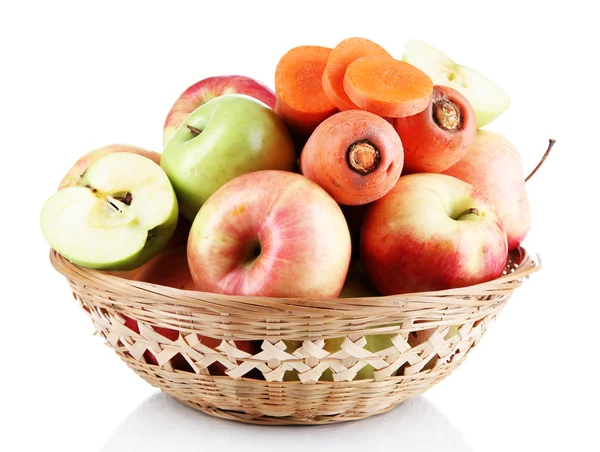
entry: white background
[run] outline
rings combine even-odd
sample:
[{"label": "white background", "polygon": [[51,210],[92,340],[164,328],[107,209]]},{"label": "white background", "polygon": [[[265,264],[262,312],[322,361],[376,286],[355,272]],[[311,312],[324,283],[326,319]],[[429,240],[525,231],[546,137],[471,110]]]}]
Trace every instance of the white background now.
[{"label": "white background", "polygon": [[[599,152],[598,25],[586,2],[469,2],[301,1],[295,2],[160,2],[96,2],[1,2],[0,17],[1,245],[2,314],[0,367],[2,426],[0,449],[80,451],[195,450],[416,450],[526,451],[531,450],[597,450],[598,398],[598,264]],[[504,134],[521,150],[526,171],[534,167],[551,136],[558,142],[541,171],[527,184],[533,208],[533,228],[524,246],[542,256],[544,268],[519,289],[478,347],[455,373],[423,396],[385,415],[361,422],[310,429],[279,429],[250,427],[210,418],[178,404],[137,378],[93,332],[92,325],[71,296],[66,281],[49,266],[47,246],[39,230],[39,210],[77,157],[102,145],[123,142],[161,151],[163,121],[172,103],[187,86],[207,76],[239,73],[273,84],[273,73],[279,57],[294,45],[309,44],[331,46],[349,36],[365,36],[381,44],[399,59],[406,38],[419,38],[438,46],[456,61],[474,67],[500,83],[511,96],[511,108],[488,128]]]}]

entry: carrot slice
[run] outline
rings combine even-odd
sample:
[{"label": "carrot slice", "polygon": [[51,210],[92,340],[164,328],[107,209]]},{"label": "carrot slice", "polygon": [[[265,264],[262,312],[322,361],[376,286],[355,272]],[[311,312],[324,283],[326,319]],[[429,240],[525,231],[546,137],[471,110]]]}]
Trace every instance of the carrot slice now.
[{"label": "carrot slice", "polygon": [[416,114],[428,107],[433,94],[433,84],[430,78],[417,68],[407,63],[390,58],[372,57],[364,57],[356,60],[348,66],[344,78],[344,88],[350,99],[360,108],[381,116],[392,117],[404,117]]},{"label": "carrot slice", "polygon": [[353,37],[341,41],[337,46],[333,48],[329,57],[322,80],[324,91],[331,101],[340,110],[344,110],[359,109],[352,101],[345,92],[343,84],[344,75],[348,66],[354,61],[359,58],[368,56],[377,57],[392,58],[390,54],[383,48],[374,42],[365,38]]},{"label": "carrot slice", "polygon": [[303,136],[307,138],[322,121],[336,112],[337,108],[331,102],[324,92],[322,84],[322,77],[331,49],[319,46],[299,46],[288,51],[278,62],[275,73],[275,82],[276,100],[275,111],[284,121],[295,135]]}]

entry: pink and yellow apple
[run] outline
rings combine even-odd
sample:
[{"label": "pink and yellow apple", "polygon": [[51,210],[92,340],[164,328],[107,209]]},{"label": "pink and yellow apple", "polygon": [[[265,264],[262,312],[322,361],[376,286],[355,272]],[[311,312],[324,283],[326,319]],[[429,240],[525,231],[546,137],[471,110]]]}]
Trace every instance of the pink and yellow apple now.
[{"label": "pink and yellow apple", "polygon": [[525,185],[525,178],[520,155],[512,143],[502,136],[491,131],[479,130],[472,145],[465,156],[458,162],[445,171],[444,174],[450,175],[469,183],[482,192],[494,205],[507,233],[509,251],[518,247],[523,241],[529,231],[531,222],[530,207]]},{"label": "pink and yellow apple", "polygon": [[507,261],[507,242],[506,233],[493,205],[484,195],[469,184],[453,177],[441,174],[419,173],[401,177],[395,187],[386,195],[373,203],[366,215],[361,232],[361,257],[370,280],[382,295],[441,290],[471,285],[495,279],[501,275]]},{"label": "pink and yellow apple", "polygon": [[187,116],[197,108],[212,99],[225,94],[243,94],[256,98],[271,108],[275,107],[275,95],[271,89],[259,82],[249,77],[238,75],[231,75],[229,76],[215,76],[204,79],[192,85],[185,90],[174,103],[166,118],[164,126],[163,139],[164,145],[172,137],[179,126]]},{"label": "pink and yellow apple", "polygon": [[349,265],[351,246],[349,231],[340,207],[320,186],[299,174],[275,170],[267,170],[248,173],[231,180],[214,193],[204,204],[193,222],[188,243],[188,257],[191,273],[198,288],[203,291],[235,295],[249,295],[275,297],[337,297],[342,289]]},{"label": "pink and yellow apple", "polygon": [[79,159],[76,162],[63,178],[58,188],[59,190],[68,187],[75,186],[80,180],[89,167],[101,157],[108,154],[116,152],[128,152],[141,155],[150,159],[160,166],[161,154],[141,148],[136,146],[124,144],[112,144],[90,151]]}]

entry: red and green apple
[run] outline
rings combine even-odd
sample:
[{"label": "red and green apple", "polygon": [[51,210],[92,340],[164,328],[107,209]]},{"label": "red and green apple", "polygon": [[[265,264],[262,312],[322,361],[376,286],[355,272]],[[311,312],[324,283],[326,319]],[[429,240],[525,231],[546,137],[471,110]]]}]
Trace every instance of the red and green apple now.
[{"label": "red and green apple", "polygon": [[524,173],[521,158],[519,152],[511,142],[499,134],[489,131],[479,130],[472,145],[465,156],[443,173],[452,176],[471,184],[485,195],[494,205],[507,233],[509,251],[515,249],[522,243],[530,229],[531,220],[530,205],[526,190]]},{"label": "red and green apple", "polygon": [[163,136],[163,143],[166,144],[186,117],[199,107],[209,101],[219,96],[227,94],[242,94],[250,96],[259,100],[272,109],[275,105],[275,95],[272,90],[260,82],[249,77],[238,75],[229,75],[227,76],[214,76],[198,81],[186,89],[178,98],[174,103],[165,120]]},{"label": "red and green apple", "polygon": [[138,154],[126,152],[115,152],[101,157],[89,167],[77,185],[59,190],[44,204],[41,214],[41,226],[43,234],[52,248],[69,260],[84,267],[102,270],[132,270],[146,263],[166,246],[176,227],[178,216],[178,206],[175,194],[167,175],[156,163]]},{"label": "red and green apple", "polygon": [[429,173],[420,173],[403,176],[388,194],[373,203],[366,215],[361,232],[361,257],[370,280],[382,295],[441,290],[467,286],[492,280],[500,276],[505,268],[508,253],[506,232],[492,203],[479,191],[469,184],[451,176]]},{"label": "red and green apple", "polygon": [[222,185],[236,177],[249,172],[269,169],[291,171],[295,169],[297,160],[293,142],[283,122],[273,111],[260,102],[247,96],[228,94],[214,99],[204,104],[187,117],[164,148],[161,161],[161,166],[169,177],[177,194],[181,212],[188,220],[193,221],[202,204]]}]

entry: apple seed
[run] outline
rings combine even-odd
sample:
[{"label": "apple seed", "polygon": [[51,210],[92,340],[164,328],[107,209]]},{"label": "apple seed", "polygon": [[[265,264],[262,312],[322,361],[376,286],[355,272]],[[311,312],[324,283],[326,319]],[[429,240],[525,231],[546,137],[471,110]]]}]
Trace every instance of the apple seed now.
[{"label": "apple seed", "polygon": [[116,196],[113,198],[123,203],[128,206],[130,206],[132,201],[132,194],[129,192],[128,191],[124,197],[116,197]]}]

